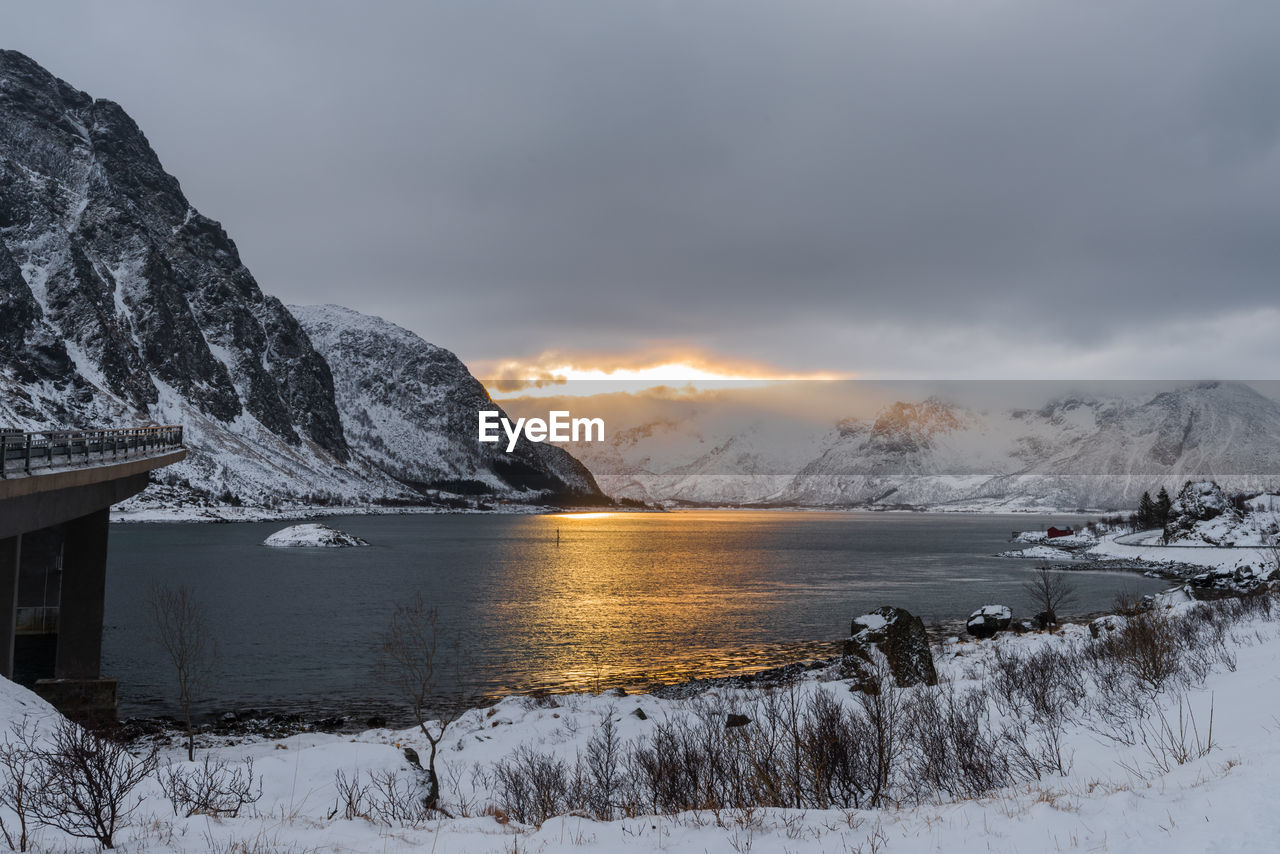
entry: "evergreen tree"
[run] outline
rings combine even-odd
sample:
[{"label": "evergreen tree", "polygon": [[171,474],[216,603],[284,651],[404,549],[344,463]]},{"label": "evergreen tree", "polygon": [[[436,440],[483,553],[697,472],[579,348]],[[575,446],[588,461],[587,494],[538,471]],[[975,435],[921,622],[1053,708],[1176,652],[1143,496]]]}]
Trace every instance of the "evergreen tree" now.
[{"label": "evergreen tree", "polygon": [[1148,491],[1144,491],[1140,500],[1139,507],[1137,513],[1137,522],[1139,530],[1148,530],[1157,527],[1157,509]]},{"label": "evergreen tree", "polygon": [[1162,487],[1157,496],[1155,504],[1157,515],[1157,522],[1160,527],[1166,526],[1169,522],[1171,518],[1171,514],[1172,502],[1166,488]]}]

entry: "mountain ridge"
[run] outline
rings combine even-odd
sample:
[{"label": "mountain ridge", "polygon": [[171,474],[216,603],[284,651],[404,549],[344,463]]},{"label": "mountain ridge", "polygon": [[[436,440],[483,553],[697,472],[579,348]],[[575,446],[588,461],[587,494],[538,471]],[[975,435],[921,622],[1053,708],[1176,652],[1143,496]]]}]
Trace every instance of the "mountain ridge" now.
[{"label": "mountain ridge", "polygon": [[[368,503],[425,501],[419,483],[399,480],[377,461],[352,452],[338,405],[332,369],[296,318],[278,299],[262,291],[221,224],[200,214],[186,198],[177,179],[165,171],[140,128],[116,102],[90,97],[14,50],[0,52],[0,425],[28,429],[104,426],[152,421],[184,424],[189,458],[157,475],[165,483],[256,505],[296,502]],[[561,458],[534,454],[520,462],[529,469],[519,486],[483,470],[466,479],[492,487],[480,492],[531,502],[551,494],[576,493],[599,498],[594,482]],[[459,362],[460,371],[443,378],[437,401],[453,390],[473,401],[475,381]],[[440,437],[444,445],[460,445],[475,437],[459,432]]]},{"label": "mountain ridge", "polygon": [[[1176,492],[1188,478],[1213,477],[1241,490],[1273,488],[1280,480],[1280,404],[1245,384],[1195,383],[1132,398],[1065,396],[1035,408],[975,409],[933,397],[918,402],[895,401],[869,416],[844,418],[820,431],[798,421],[786,441],[775,439],[773,452],[747,428],[737,432],[709,431],[694,417],[674,439],[675,427],[660,434],[619,427],[628,440],[597,448],[580,444],[571,448],[596,475],[603,488],[615,496],[677,504],[818,507],[926,507],[964,509],[1123,509],[1135,506],[1141,492],[1165,486]],[[795,465],[793,448],[782,449],[780,441],[812,448],[810,456]],[[750,444],[752,453],[737,460],[724,449]],[[695,435],[709,450],[701,451],[686,438]],[[660,440],[665,438],[672,450],[664,461]]]}]

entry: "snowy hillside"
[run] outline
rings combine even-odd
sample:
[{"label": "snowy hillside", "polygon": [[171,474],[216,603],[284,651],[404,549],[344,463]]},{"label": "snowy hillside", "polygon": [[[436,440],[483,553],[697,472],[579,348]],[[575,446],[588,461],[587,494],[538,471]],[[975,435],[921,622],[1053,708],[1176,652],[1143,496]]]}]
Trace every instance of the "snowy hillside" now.
[{"label": "snowy hillside", "polygon": [[549,491],[567,498],[589,499],[598,489],[586,469],[564,451],[552,445],[523,442],[510,455],[496,444],[481,444],[476,440],[477,410],[500,409],[457,357],[392,323],[335,305],[289,307],[333,372],[336,399],[347,441],[355,452],[401,482],[456,491],[517,494],[523,491]]}]

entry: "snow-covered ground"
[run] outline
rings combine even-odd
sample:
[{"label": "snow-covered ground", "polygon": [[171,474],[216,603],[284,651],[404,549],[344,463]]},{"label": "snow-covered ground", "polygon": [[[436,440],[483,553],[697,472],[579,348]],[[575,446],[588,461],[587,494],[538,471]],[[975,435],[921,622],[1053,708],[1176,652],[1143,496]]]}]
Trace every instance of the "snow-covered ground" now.
[{"label": "snow-covered ground", "polygon": [[563,509],[484,498],[478,499],[443,494],[441,503],[426,505],[392,505],[373,503],[353,503],[342,505],[310,505],[297,502],[283,502],[277,506],[237,505],[211,499],[187,489],[152,483],[143,493],[111,507],[111,521],[136,523],[297,521],[330,516],[431,514],[438,513],[491,513],[496,512],[522,514],[561,511]]},{"label": "snow-covered ground", "polygon": [[1014,542],[1022,544],[1049,544],[1058,548],[1066,548],[1079,547],[1091,545],[1097,541],[1097,537],[1085,531],[1077,532],[1069,535],[1050,538],[1047,531],[1022,531],[1014,538]]},{"label": "snow-covered ground", "polygon": [[1025,548],[1006,551],[998,555],[1002,557],[1008,557],[1049,561],[1070,561],[1076,556],[1071,552],[1045,545],[1037,545]]},{"label": "snow-covered ground", "polygon": [[1160,531],[1128,535],[1105,536],[1092,547],[1081,554],[1082,558],[1102,560],[1128,560],[1152,565],[1167,564],[1186,564],[1212,569],[1233,569],[1246,566],[1259,567],[1274,560],[1275,549],[1268,547],[1224,547],[1160,544]]},{"label": "snow-covered ground", "polygon": [[[356,735],[303,734],[276,741],[225,742],[198,750],[237,764],[251,758],[262,782],[262,798],[236,818],[178,817],[153,780],[142,784],[144,802],[117,840],[129,851],[496,852],[770,852],[802,854],[837,851],[948,852],[1112,851],[1117,852],[1273,852],[1280,830],[1277,723],[1275,708],[1280,694],[1280,624],[1259,615],[1226,626],[1219,664],[1181,689],[1166,684],[1146,711],[1145,730],[1126,745],[1083,704],[1066,718],[1059,736],[1063,770],[971,797],[937,796],[915,805],[901,804],[875,809],[723,809],[657,817],[640,814],[604,822],[577,815],[552,818],[538,827],[522,825],[496,810],[495,764],[524,748],[572,765],[587,753],[605,718],[613,721],[623,745],[649,738],[664,721],[707,720],[707,709],[729,710],[762,720],[768,691],[719,687],[690,700],[614,694],[508,698],[490,708],[470,711],[450,727],[440,754],[444,802],[453,816],[406,822],[342,817],[335,784],[337,772],[364,780],[386,773],[411,782],[414,774],[402,751],[408,746],[425,758],[428,746],[417,730],[375,730]],[[1071,625],[1056,635],[1000,635],[986,642],[948,641],[935,655],[942,683],[963,692],[991,681],[1011,654],[1024,657],[1047,650],[1086,651],[1095,643],[1085,628]],[[26,690],[0,680],[0,711],[9,721],[52,713]],[[815,672],[796,686],[802,703],[823,692],[844,705],[859,701],[832,672]],[[37,850],[94,850],[49,829],[37,830]],[[1180,764],[1173,755],[1185,729],[1185,742],[1213,743],[1211,749]],[[164,762],[183,762],[182,750],[165,748]],[[995,722],[1010,715],[994,703],[986,713]],[[1179,604],[1174,611],[1211,607]]]}]

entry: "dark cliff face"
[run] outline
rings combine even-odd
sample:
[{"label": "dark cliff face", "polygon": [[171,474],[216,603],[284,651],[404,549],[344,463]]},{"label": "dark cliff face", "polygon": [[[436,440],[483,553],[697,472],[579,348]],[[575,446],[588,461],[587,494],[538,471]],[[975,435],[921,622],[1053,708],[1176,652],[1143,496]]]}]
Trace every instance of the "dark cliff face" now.
[{"label": "dark cliff face", "polygon": [[6,310],[0,324],[0,354],[21,383],[43,379],[75,385],[72,398],[32,406],[34,412],[59,421],[75,420],[78,409],[103,392],[139,414],[152,413],[168,391],[220,423],[248,414],[287,445],[309,440],[339,461],[348,455],[327,366],[281,302],[262,293],[221,226],[192,209],[175,178],[166,173],[139,128],[117,104],[89,97],[57,79],[22,54],[0,50],[0,303]]}]

